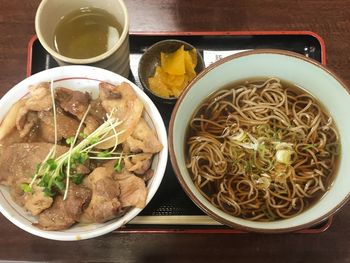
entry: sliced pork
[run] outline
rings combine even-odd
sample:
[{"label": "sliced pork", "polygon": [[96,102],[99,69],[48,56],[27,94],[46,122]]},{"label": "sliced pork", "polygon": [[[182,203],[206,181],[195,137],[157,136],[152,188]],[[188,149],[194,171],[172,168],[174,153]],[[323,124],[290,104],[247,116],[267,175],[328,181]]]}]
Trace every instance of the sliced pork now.
[{"label": "sliced pork", "polygon": [[[135,128],[142,114],[143,108],[143,104],[136,94],[132,87],[127,83],[123,83],[119,85],[115,86],[107,83],[100,83],[99,87],[100,89],[100,98],[101,104],[105,110],[115,118],[123,122],[122,124],[116,128],[116,132],[122,132],[118,138],[120,143],[124,142],[131,134]],[[106,149],[110,148],[114,146],[115,141],[112,137],[112,139],[98,145],[98,148],[102,149]],[[109,135],[113,135],[112,131]]]},{"label": "sliced pork", "polygon": [[9,111],[5,117],[2,121],[0,127],[0,140],[1,140],[11,133],[12,133],[14,129],[16,126],[16,119],[18,115],[20,110],[25,104],[26,100],[23,99],[18,101],[14,104],[12,106]]},{"label": "sliced pork", "polygon": [[[12,196],[16,202],[22,206],[24,205],[24,194],[20,187],[21,183],[28,183],[31,179],[31,178],[35,173],[37,165],[43,161],[53,146],[53,144],[45,143],[15,143],[11,145],[6,147],[0,157],[0,184],[12,186],[11,191]],[[69,149],[63,146],[57,146],[56,150],[57,156],[61,155]]]},{"label": "sliced pork", "polygon": [[122,207],[119,201],[120,190],[118,185],[111,177],[113,171],[103,167],[98,167],[88,176],[84,180],[84,185],[92,190],[92,197],[91,201],[89,205],[85,211],[80,221],[81,222],[89,223],[90,222],[97,222],[101,223],[109,220],[116,217],[121,211]]},{"label": "sliced pork", "polygon": [[44,211],[39,215],[38,223],[34,224],[38,227],[44,230],[52,230],[56,231],[66,229],[73,225],[80,217],[84,210],[90,202],[91,198],[91,190],[83,186],[79,186],[72,184],[69,189],[67,199],[64,201],[62,196],[56,196],[52,206]]},{"label": "sliced pork", "polygon": [[127,171],[126,169],[123,169],[121,173],[113,173],[113,177],[119,185],[120,191],[119,201],[120,200],[122,207],[131,207],[144,208],[146,203],[147,195],[147,189],[144,180]]},{"label": "sliced pork", "polygon": [[[63,113],[61,108],[57,108],[56,113],[57,129],[57,133],[58,141],[64,138],[74,137],[76,133],[79,126],[79,121]],[[54,122],[53,111],[42,111],[37,114],[40,120],[40,132],[42,137],[45,141],[54,143],[55,137],[55,126]]]},{"label": "sliced pork", "polygon": [[[56,96],[59,103],[62,108],[67,112],[75,116],[80,120],[82,120],[87,110],[90,103],[90,96],[86,91],[85,93],[78,91],[65,88],[58,88],[56,91]],[[90,109],[90,110],[84,121],[85,126],[84,131],[85,134],[90,134],[99,127],[102,121],[102,117],[99,121],[93,114],[94,109]]]},{"label": "sliced pork", "polygon": [[57,88],[55,91],[56,97],[61,107],[66,111],[77,117],[81,120],[83,117],[89,105],[90,99],[90,98],[89,94],[85,92],[85,93],[61,87],[62,88]]},{"label": "sliced pork", "polygon": [[36,112],[30,111],[26,114],[26,117],[21,127],[21,129],[19,129],[19,134],[22,138],[26,136],[30,133],[33,128],[38,128],[39,122],[38,116]]},{"label": "sliced pork", "polygon": [[51,93],[49,87],[49,83],[45,83],[47,82],[34,85],[30,86],[29,89],[30,97],[23,100],[24,102],[22,106],[18,109],[16,119],[16,124],[17,128],[20,132],[21,138],[28,134],[30,130],[33,126],[33,122],[32,121],[33,117],[28,115],[30,112],[47,111],[52,108],[52,102]]},{"label": "sliced pork", "polygon": [[50,88],[50,83],[44,82],[45,83],[40,83],[37,85],[33,85],[29,87],[30,95],[25,104],[25,106],[29,109],[27,110],[38,111],[47,111],[51,109],[52,107],[52,100]]},{"label": "sliced pork", "polygon": [[[30,177],[35,173],[37,164],[41,163],[47,155],[53,146],[53,144],[47,143],[14,143],[6,148],[3,153],[0,157],[0,183],[5,184],[10,181],[14,178],[18,178],[22,177],[26,178]],[[56,155],[58,156],[62,154],[68,150],[68,147],[58,145],[56,149]]]},{"label": "sliced pork", "polygon": [[137,153],[141,152],[148,153],[155,153],[159,152],[162,148],[163,147],[159,141],[154,131],[151,129],[143,118],[141,118],[138,123],[136,127],[132,133],[130,137],[127,138],[123,146],[124,147],[124,151],[129,152]]},{"label": "sliced pork", "polygon": [[133,172],[140,175],[145,173],[150,167],[152,162],[152,157],[153,155],[149,153],[142,153],[138,154],[132,155],[129,157],[125,157],[124,160],[125,165],[126,169],[130,172]]},{"label": "sliced pork", "polygon": [[42,187],[35,185],[33,185],[32,190],[31,192],[27,193],[24,194],[24,205],[25,209],[35,216],[39,214],[43,211],[51,206],[53,202],[53,198],[44,194],[43,189]]}]

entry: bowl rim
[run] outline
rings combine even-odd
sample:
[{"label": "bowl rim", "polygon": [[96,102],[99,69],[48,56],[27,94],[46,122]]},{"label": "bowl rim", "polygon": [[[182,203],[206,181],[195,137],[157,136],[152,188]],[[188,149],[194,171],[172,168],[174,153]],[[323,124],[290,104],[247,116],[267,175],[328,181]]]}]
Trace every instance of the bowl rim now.
[{"label": "bowl rim", "polygon": [[[179,99],[181,95],[178,97],[172,97],[168,98],[160,96],[154,93],[148,86],[146,82],[142,76],[144,75],[140,74],[141,70],[141,63],[145,58],[145,54],[151,50],[157,47],[165,44],[169,42],[176,42],[180,44],[186,45],[196,50],[197,58],[197,63],[196,68],[198,64],[199,66],[199,60],[202,68],[200,72],[198,72],[196,76],[197,76],[206,69],[204,60],[201,54],[197,48],[191,44],[185,41],[177,39],[169,38],[171,39],[167,39],[161,40],[155,43],[149,47],[147,49],[141,56],[138,66],[138,74],[140,82],[143,88],[149,92],[154,96],[162,100],[174,102],[174,103]],[[183,93],[186,88],[191,83],[189,83],[182,92],[181,94]]]},{"label": "bowl rim", "polygon": [[[158,178],[152,183],[152,188],[148,188],[147,194],[146,205],[150,202],[158,190],[161,183],[164,177],[168,156],[167,134],[164,123],[159,111],[151,99],[134,83],[119,74],[103,69],[95,67],[82,65],[69,65],[67,66],[57,67],[45,70],[25,78],[16,84],[12,86],[0,100],[0,105],[7,101],[14,103],[18,100],[14,97],[17,91],[23,87],[27,87],[31,84],[43,81],[49,81],[51,77],[55,81],[63,81],[78,80],[79,83],[86,81],[92,81],[99,82],[104,81],[115,84],[125,82],[131,85],[137,96],[141,99],[145,106],[144,108],[146,111],[146,104],[149,109],[147,112],[148,117],[151,118],[152,122],[155,127],[159,139],[163,145],[163,149],[158,154],[159,158],[157,168]],[[62,241],[75,241],[88,239],[104,235],[121,227],[138,215],[143,209],[134,207],[129,210],[130,215],[126,218],[122,217],[116,218],[101,224],[101,227],[94,229],[89,229],[78,235],[73,232],[57,231],[47,231],[39,229],[32,225],[27,225],[17,218],[17,214],[13,215],[12,211],[7,209],[5,205],[0,201],[0,212],[12,223],[23,230],[36,236],[48,239]],[[4,195],[0,198],[8,199]],[[8,188],[7,186],[0,186]],[[59,234],[66,233],[63,235]]]},{"label": "bowl rim", "polygon": [[212,70],[225,63],[232,60],[253,55],[268,54],[277,55],[281,55],[294,58],[299,59],[318,67],[336,80],[350,96],[350,92],[342,78],[338,76],[331,70],[317,61],[303,55],[290,51],[275,49],[258,49],[256,50],[244,51],[226,57],[210,65],[197,75],[181,94],[174,107],[169,124],[168,137],[168,141],[170,160],[177,178],[180,184],[186,193],[195,204],[205,213],[215,220],[225,225],[235,228],[250,232],[265,233],[286,233],[308,228],[327,219],[329,217],[336,213],[350,198],[350,192],[332,209],[325,214],[312,221],[302,224],[290,227],[287,227],[272,229],[250,227],[227,220],[209,209],[206,205],[202,203],[190,189],[183,178],[180,171],[174,149],[173,141],[174,131],[174,124],[177,113],[186,95],[193,86],[205,75]]}]

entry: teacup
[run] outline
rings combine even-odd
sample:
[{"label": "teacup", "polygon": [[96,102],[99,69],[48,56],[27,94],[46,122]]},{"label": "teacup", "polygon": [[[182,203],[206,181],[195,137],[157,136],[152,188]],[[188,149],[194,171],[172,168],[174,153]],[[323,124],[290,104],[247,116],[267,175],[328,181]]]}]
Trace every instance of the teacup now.
[{"label": "teacup", "polygon": [[[129,18],[127,10],[123,0],[105,0],[101,1],[95,0],[43,0],[37,10],[35,21],[35,29],[40,42],[45,49],[57,62],[60,66],[73,64],[88,65],[99,67],[112,71],[128,78],[130,68],[129,63],[129,22]],[[54,32],[61,19],[73,11],[88,7],[102,9],[115,17],[122,28],[119,39],[112,47],[102,54],[92,57],[83,59],[64,56],[56,51],[54,44]]]}]

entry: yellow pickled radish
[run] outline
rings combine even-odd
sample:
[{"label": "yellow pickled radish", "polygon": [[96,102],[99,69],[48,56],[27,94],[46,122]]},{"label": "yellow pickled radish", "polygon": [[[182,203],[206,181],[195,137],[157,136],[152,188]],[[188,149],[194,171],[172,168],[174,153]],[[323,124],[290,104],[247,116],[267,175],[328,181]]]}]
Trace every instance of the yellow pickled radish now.
[{"label": "yellow pickled radish", "polygon": [[184,81],[182,85],[174,85],[171,90],[172,90],[173,96],[175,97],[179,97],[181,94],[184,88],[185,88],[189,81],[189,76],[185,75],[184,77]]},{"label": "yellow pickled radish", "polygon": [[194,64],[194,68],[196,67],[197,63],[197,50],[195,49],[193,49],[189,51],[188,52],[191,58],[192,62],[193,66]]},{"label": "yellow pickled radish", "polygon": [[155,72],[154,76],[148,79],[150,88],[153,92],[159,96],[167,98],[174,97],[179,97],[184,89],[188,84],[196,75],[195,68],[197,64],[197,51],[194,49],[187,51],[184,50],[184,46],[182,46],[173,53],[168,54],[161,52],[160,57],[160,66],[157,66]]},{"label": "yellow pickled radish", "polygon": [[163,97],[170,97],[170,92],[165,84],[161,82],[160,78],[155,77],[151,77],[150,79],[149,77],[149,85],[151,90],[157,95]]},{"label": "yellow pickled radish", "polygon": [[173,53],[167,54],[166,54],[162,52],[161,58],[163,58],[163,61],[161,61],[162,67],[164,71],[172,75],[183,75],[186,73],[185,68],[185,64],[184,60],[185,55],[184,46],[181,46],[180,48]]},{"label": "yellow pickled radish", "polygon": [[182,86],[184,82],[185,78],[185,75],[171,75],[167,73],[165,73],[160,76],[163,83],[169,86]]},{"label": "yellow pickled radish", "polygon": [[194,71],[196,65],[193,62],[190,54],[188,53],[190,52],[186,52],[185,55],[185,66],[186,72],[189,77],[189,80],[192,80],[196,75],[195,69]]}]

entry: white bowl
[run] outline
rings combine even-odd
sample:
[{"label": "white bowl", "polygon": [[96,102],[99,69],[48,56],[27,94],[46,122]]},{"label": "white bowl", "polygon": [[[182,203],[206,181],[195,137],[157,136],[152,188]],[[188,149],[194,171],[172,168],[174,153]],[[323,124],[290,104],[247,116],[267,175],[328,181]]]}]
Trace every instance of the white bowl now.
[{"label": "white bowl", "polygon": [[[86,66],[64,66],[43,71],[27,78],[16,85],[4,95],[0,102],[0,120],[2,120],[12,105],[28,93],[28,86],[34,84],[45,81],[54,81],[54,87],[59,86],[67,87],[72,89],[88,91],[97,97],[98,91],[98,84],[102,81],[114,84],[118,84],[122,82],[126,82],[130,84],[144,105],[144,117],[155,131],[160,142],[164,148],[154,158],[152,166],[154,170],[154,176],[148,183],[148,194],[146,202],[148,204],[156,192],[162,180],[166,167],[168,152],[166,130],[161,115],[153,103],[143,91],[130,81],[121,76],[106,70],[98,68]],[[32,225],[33,222],[36,222],[36,218],[32,216],[21,207],[16,204],[10,196],[8,187],[0,186],[0,210],[3,215],[13,223],[24,230],[32,234],[42,237],[55,240],[79,240],[91,238],[105,234],[114,230],[122,226],[134,218],[142,209],[134,208],[128,211],[125,215],[102,224],[77,224],[69,229],[62,231],[44,231]]]},{"label": "white bowl", "polygon": [[[282,232],[293,231],[309,227],[325,219],[334,213],[348,200],[350,192],[350,162],[346,159],[350,159],[350,123],[348,119],[350,108],[350,98],[348,90],[342,81],[333,73],[317,62],[296,53],[276,50],[257,50],[245,52],[230,56],[215,63],[198,75],[192,83],[188,86],[179,99],[172,114],[169,131],[169,145],[171,161],[177,176],[183,188],[193,201],[206,213],[221,223],[234,227],[250,231],[263,232]],[[185,143],[186,130],[191,117],[200,104],[209,95],[228,84],[240,80],[263,76],[268,77],[277,77],[295,84],[303,88],[314,96],[323,104],[335,121],[340,134],[340,139],[342,147],[340,157],[339,167],[331,189],[315,204],[297,216],[287,219],[270,222],[255,222],[232,216],[215,207],[201,195],[195,186],[185,165]]]}]

